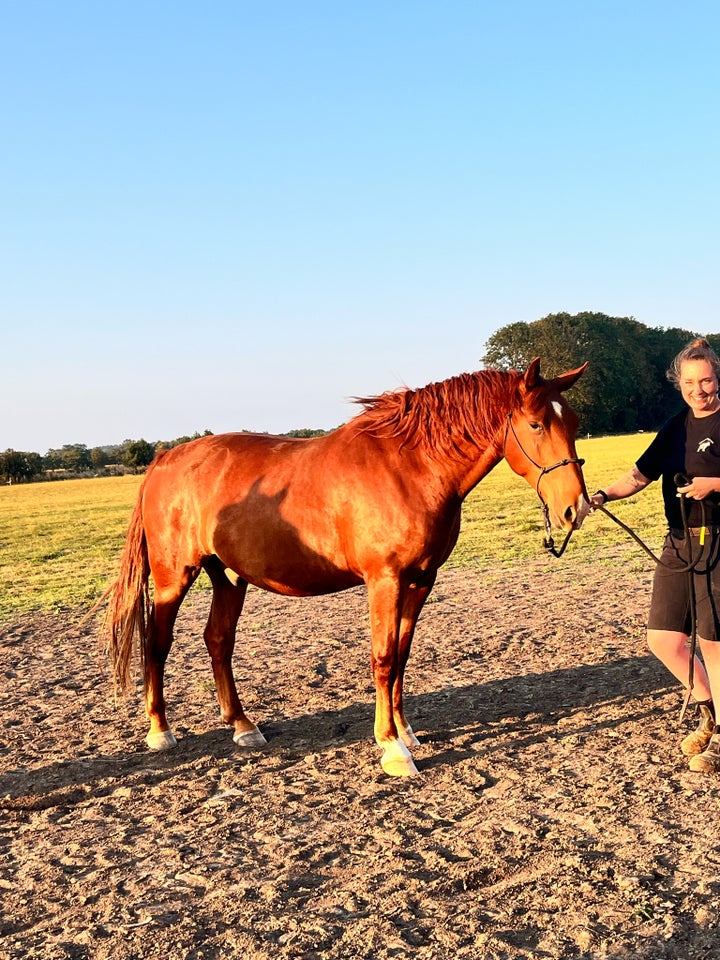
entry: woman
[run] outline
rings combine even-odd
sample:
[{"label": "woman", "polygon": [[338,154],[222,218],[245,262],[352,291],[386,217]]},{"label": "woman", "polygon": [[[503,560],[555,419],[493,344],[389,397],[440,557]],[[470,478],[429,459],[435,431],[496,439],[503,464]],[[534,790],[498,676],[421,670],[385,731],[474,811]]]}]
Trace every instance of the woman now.
[{"label": "woman", "polygon": [[[720,401],[718,395],[719,359],[706,340],[698,338],[687,345],[675,358],[667,375],[680,391],[687,407],[667,421],[633,468],[604,490],[597,491],[590,500],[592,508],[634,495],[660,477],[669,530],[654,578],[647,636],[650,649],[680,682],[687,683],[691,661],[687,643],[691,627],[691,580],[683,570],[691,556],[696,559],[703,551],[692,578],[696,599],[697,639],[703,662],[695,658],[693,694],[700,712],[699,726],[682,741],[681,750],[690,757],[689,769],[702,772],[720,772],[720,726],[716,729],[714,704],[720,701]],[[680,497],[685,499],[689,537],[685,538]]]}]

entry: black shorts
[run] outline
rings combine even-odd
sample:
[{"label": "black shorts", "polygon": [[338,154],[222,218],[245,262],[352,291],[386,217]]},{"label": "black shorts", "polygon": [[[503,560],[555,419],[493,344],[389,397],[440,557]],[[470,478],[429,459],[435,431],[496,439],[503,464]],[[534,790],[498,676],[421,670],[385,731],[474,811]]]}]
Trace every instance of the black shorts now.
[{"label": "black shorts", "polygon": [[681,570],[688,564],[691,549],[693,558],[702,557],[692,575],[696,600],[697,636],[710,641],[720,640],[720,535],[716,527],[706,533],[704,550],[701,554],[700,535],[693,535],[688,539],[670,534],[666,537],[661,557],[661,563],[656,566],[648,624],[648,629],[681,632],[689,635],[691,630],[690,574]]}]

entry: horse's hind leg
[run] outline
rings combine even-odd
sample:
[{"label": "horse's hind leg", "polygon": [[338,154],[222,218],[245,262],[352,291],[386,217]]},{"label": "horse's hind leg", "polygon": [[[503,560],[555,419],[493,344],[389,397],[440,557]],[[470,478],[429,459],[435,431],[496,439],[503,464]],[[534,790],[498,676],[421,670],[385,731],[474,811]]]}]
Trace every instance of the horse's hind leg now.
[{"label": "horse's hind leg", "polygon": [[211,579],[213,587],[213,596],[210,613],[204,636],[205,642],[211,659],[217,695],[222,719],[225,723],[234,727],[233,739],[240,747],[256,747],[266,744],[265,737],[245,714],[238,696],[232,669],[232,658],[235,642],[235,631],[243,607],[248,582],[241,580],[235,585],[231,584],[226,576],[222,565],[215,557],[205,563],[205,567]]},{"label": "horse's hind leg", "polygon": [[151,750],[165,750],[176,746],[176,740],[167,721],[164,693],[164,668],[173,640],[173,630],[179,609],[190,587],[198,575],[199,570],[190,570],[179,580],[171,584],[158,583],[161,577],[155,576],[155,593],[144,653],[144,682],[146,711],[150,726],[146,741]]}]

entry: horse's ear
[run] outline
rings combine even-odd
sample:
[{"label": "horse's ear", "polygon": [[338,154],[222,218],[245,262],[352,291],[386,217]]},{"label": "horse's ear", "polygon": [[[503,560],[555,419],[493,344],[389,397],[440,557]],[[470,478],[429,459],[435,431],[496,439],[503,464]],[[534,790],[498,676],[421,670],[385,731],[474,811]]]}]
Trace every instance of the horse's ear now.
[{"label": "horse's ear", "polygon": [[551,383],[558,391],[563,392],[572,387],[584,372],[588,366],[587,360],[583,365],[576,369],[560,375],[552,379]]},{"label": "horse's ear", "polygon": [[540,374],[540,358],[536,357],[530,363],[524,375],[523,379],[526,390],[530,391],[539,385],[541,379]]}]

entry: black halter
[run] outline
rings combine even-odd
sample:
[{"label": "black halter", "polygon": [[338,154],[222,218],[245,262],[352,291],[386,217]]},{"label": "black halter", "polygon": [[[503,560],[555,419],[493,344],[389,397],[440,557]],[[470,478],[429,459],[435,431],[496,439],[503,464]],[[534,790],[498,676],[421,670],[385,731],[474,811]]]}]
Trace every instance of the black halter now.
[{"label": "black halter", "polygon": [[512,420],[512,412],[507,415],[505,432],[503,444],[503,456],[505,456],[508,434],[510,430],[521,453],[539,472],[536,485],[536,492],[543,506],[544,522],[546,535],[543,542],[544,547],[556,557],[561,557],[573,532],[572,527],[568,532],[564,542],[560,549],[556,551],[552,537],[548,505],[540,493],[540,482],[545,475],[559,468],[571,465],[583,466],[585,462],[583,458],[567,458],[549,466],[543,466],[535,461],[526,451],[516,433]]}]

